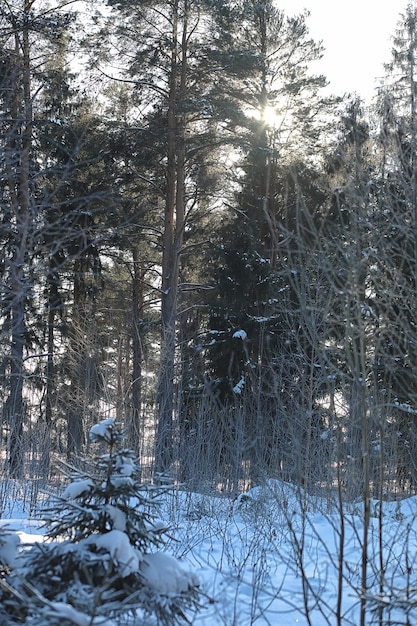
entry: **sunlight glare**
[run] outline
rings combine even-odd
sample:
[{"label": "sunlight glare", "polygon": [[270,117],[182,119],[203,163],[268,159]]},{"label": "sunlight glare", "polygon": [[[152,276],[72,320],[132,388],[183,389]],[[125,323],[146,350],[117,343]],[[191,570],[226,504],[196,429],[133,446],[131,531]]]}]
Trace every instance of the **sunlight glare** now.
[{"label": "sunlight glare", "polygon": [[260,119],[264,121],[268,126],[272,128],[276,128],[280,125],[281,121],[281,117],[278,112],[276,107],[270,106],[266,106],[263,112],[262,110],[259,115]]}]

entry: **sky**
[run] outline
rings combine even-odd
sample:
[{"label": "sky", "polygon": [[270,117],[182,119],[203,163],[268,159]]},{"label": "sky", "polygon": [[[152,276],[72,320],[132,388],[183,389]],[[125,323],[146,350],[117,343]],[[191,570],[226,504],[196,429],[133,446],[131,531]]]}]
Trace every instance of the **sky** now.
[{"label": "sky", "polygon": [[330,91],[336,95],[341,95],[346,92],[356,92],[369,103],[378,79],[384,75],[383,63],[389,62],[391,58],[392,38],[396,31],[400,16],[404,12],[409,0],[351,0],[342,3],[334,0],[277,0],[275,4],[289,15],[297,14],[305,8],[311,12],[307,22],[311,36],[317,41],[322,40],[326,49],[322,60],[314,65],[314,70],[325,75],[330,82]]}]

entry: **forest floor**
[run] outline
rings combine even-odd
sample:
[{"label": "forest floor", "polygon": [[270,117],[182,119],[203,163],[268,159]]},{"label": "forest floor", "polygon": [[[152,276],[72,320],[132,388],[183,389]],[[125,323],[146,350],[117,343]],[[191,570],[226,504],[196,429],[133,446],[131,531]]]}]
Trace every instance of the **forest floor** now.
[{"label": "forest floor", "polygon": [[[276,480],[261,488],[256,488],[234,499],[192,493],[175,489],[165,500],[161,516],[173,530],[165,551],[189,562],[198,575],[203,593],[202,608],[198,614],[189,618],[197,626],[252,626],[329,625],[358,626],[360,613],[363,548],[363,510],[360,502],[344,507],[343,514],[326,498],[309,497],[299,489]],[[367,609],[366,624],[411,624],[417,621],[417,497],[412,497],[396,502],[372,502],[367,551]],[[22,543],[43,541],[42,525],[21,486],[14,484],[7,498],[3,489],[1,524],[6,524],[19,533]]]}]

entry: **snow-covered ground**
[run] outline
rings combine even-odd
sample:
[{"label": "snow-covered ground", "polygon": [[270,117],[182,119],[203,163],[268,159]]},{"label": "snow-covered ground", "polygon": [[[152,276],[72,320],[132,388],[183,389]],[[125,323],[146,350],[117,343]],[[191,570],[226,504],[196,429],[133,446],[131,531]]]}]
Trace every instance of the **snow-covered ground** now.
[{"label": "snow-covered ground", "polygon": [[[363,547],[363,510],[360,502],[346,506],[342,516],[330,500],[307,497],[303,492],[283,483],[274,481],[262,488],[257,488],[233,500],[175,490],[167,498],[161,515],[172,529],[172,537],[165,551],[184,561],[184,567],[191,566],[199,579],[203,594],[201,611],[191,619],[196,626],[248,626],[252,624],[277,626],[304,625],[320,626],[341,624],[355,626],[359,625]],[[366,624],[415,624],[417,619],[417,498],[410,498],[397,502],[372,503],[367,552],[367,611]],[[21,542],[43,541],[39,520],[29,518],[15,498],[7,507],[8,516],[0,521],[19,532]],[[170,557],[150,563],[149,575],[157,587],[159,579],[169,583]]]}]

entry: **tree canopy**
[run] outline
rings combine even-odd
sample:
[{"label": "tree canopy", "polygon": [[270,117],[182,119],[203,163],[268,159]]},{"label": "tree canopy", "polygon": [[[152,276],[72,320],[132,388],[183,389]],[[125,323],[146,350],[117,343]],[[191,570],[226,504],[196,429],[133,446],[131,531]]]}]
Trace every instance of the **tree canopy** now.
[{"label": "tree canopy", "polygon": [[270,0],[97,1],[87,15],[82,3],[57,3],[40,0],[13,0],[0,7],[0,223],[1,441],[11,477],[48,476],[52,454],[76,458],[89,446],[86,434],[93,423],[109,416],[117,417],[148,473],[234,489],[274,475],[312,487],[339,479],[353,497],[366,481],[376,490],[415,490],[417,383],[413,367],[417,350],[415,315],[417,274],[416,17],[412,4],[400,19],[384,83],[369,107],[354,95],[325,96],[326,78],[314,73],[314,63],[324,51],[308,34],[308,14],[287,15]]}]

